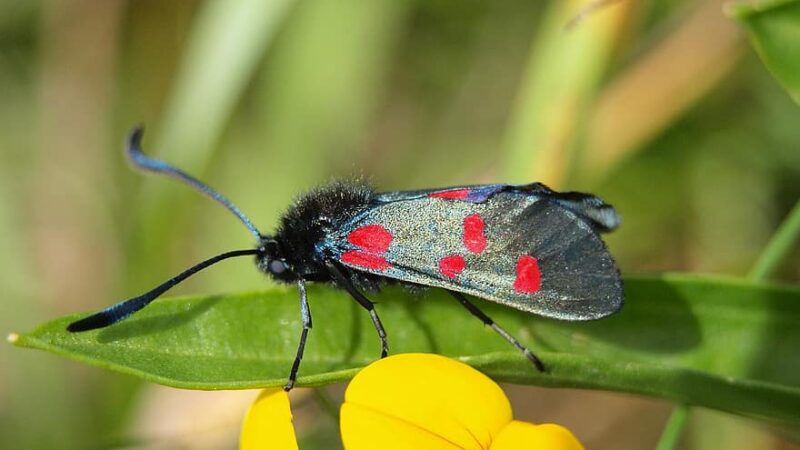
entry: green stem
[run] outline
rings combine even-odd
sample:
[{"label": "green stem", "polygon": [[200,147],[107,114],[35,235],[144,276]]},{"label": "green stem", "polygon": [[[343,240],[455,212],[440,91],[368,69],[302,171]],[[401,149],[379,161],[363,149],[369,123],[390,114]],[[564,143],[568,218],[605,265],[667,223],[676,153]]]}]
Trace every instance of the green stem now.
[{"label": "green stem", "polygon": [[679,442],[688,419],[690,409],[686,404],[681,404],[676,406],[667,422],[667,423],[660,439],[655,450],[672,450],[676,448]]},{"label": "green stem", "polygon": [[798,201],[786,219],[782,223],[760,255],[749,274],[749,279],[761,281],[770,278],[778,268],[781,262],[792,249],[800,237],[800,201]]}]

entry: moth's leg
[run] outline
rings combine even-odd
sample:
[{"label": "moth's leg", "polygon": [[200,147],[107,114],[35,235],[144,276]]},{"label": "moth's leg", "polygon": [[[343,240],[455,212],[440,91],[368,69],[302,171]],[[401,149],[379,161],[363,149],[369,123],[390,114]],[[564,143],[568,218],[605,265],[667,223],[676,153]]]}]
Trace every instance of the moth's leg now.
[{"label": "moth's leg", "polygon": [[303,355],[307,337],[310,329],[312,328],[312,321],[309,307],[307,299],[307,295],[304,279],[299,279],[297,283],[300,296],[300,305],[302,325],[302,330],[299,343],[297,350],[295,359],[290,372],[288,380],[284,388],[285,392],[292,389],[295,383],[298,371]]},{"label": "moth's leg", "polygon": [[335,281],[341,286],[345,288],[355,301],[368,311],[381,342],[381,358],[388,356],[388,348],[387,335],[374,307],[374,303],[364,296],[350,281],[334,263],[330,262],[325,262],[328,268]]},{"label": "moth's leg", "polygon": [[536,367],[540,372],[544,372],[545,368],[541,360],[532,353],[528,348],[524,346],[514,337],[504,329],[495,323],[494,321],[471,302],[462,293],[448,290],[448,292],[460,302],[469,312],[480,320],[486,325],[490,327],[501,336],[524,354]]}]

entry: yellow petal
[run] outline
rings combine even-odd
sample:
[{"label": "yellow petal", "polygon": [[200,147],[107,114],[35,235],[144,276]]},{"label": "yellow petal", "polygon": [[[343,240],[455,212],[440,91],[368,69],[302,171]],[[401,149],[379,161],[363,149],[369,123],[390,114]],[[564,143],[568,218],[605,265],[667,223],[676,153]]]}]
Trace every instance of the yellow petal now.
[{"label": "yellow petal", "polygon": [[485,375],[462,363],[442,356],[429,354],[400,354],[374,362],[357,374],[347,389],[340,419],[342,441],[347,450],[399,449],[448,450],[459,449],[480,450],[488,448],[494,437],[512,418],[510,404],[500,387]]},{"label": "yellow petal", "polygon": [[502,429],[491,445],[490,450],[584,450],[584,448],[573,434],[565,428],[554,424],[535,425],[530,423],[515,420]]},{"label": "yellow petal", "polygon": [[281,389],[265,389],[251,406],[246,414],[240,437],[240,450],[298,450],[298,447],[292,422],[292,415],[287,393]]},{"label": "yellow petal", "polygon": [[370,449],[393,450],[459,450],[463,448],[434,433],[398,418],[357,405],[346,403],[341,407],[341,429],[343,445],[348,450]]}]

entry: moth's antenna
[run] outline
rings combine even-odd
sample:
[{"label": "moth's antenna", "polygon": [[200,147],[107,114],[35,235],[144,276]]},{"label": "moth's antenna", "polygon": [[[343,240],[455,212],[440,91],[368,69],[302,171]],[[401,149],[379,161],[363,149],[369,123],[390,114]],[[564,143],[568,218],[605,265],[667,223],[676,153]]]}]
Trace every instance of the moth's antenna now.
[{"label": "moth's antenna", "polygon": [[259,241],[263,236],[246,215],[227,198],[196,178],[165,162],[148,156],[144,154],[141,148],[141,141],[144,131],[142,126],[136,126],[129,135],[127,149],[126,153],[131,163],[137,168],[144,171],[149,171],[168,175],[191,186],[224,206],[238,218]]},{"label": "moth's antenna", "polygon": [[136,297],[120,302],[94,314],[69,324],[67,330],[71,332],[81,332],[109,326],[126,318],[143,308],[171,288],[197,272],[222,260],[234,257],[250,255],[258,255],[261,251],[257,249],[247,249],[227,252],[208,259],[190,268],[146,293]]}]

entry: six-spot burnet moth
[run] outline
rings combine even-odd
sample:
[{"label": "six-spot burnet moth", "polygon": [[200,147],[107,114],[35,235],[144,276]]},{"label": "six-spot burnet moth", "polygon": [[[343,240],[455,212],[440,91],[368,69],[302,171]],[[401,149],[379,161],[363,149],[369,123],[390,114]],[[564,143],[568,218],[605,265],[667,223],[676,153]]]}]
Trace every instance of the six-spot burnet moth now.
[{"label": "six-spot burnet moth", "polygon": [[263,235],[233,203],[201,181],[164,162],[146,156],[141,149],[142,128],[135,129],[129,137],[126,153],[136,168],[172,176],[216,200],[237,216],[257,240],[256,248],[226,252],[195,265],[143,295],[126,300],[70,324],[67,329],[73,333],[105,327],[125,319],[191,275],[226,258],[254,255],[258,269],[279,281],[298,284],[301,305],[302,333],[285,389],[293,387],[312,322],[304,284],[308,281],[330,283],[347,291],[370,315],[381,342],[381,358],[388,354],[387,337],[373,303],[361,291],[374,291],[385,282],[444,288],[470,312],[522,352],[542,372],[545,366],[535,355],[466,298],[466,293],[541,316],[573,321],[597,319],[619,311],[624,298],[620,274],[598,233],[613,230],[621,222],[613,207],[592,195],[574,192],[558,193],[539,183],[518,186],[497,184],[455,187],[441,189],[378,193],[358,181],[340,181],[318,188],[299,198],[284,215],[274,235]]}]

